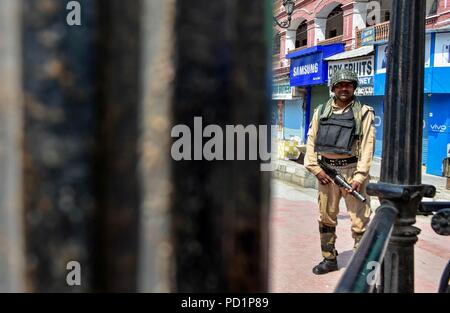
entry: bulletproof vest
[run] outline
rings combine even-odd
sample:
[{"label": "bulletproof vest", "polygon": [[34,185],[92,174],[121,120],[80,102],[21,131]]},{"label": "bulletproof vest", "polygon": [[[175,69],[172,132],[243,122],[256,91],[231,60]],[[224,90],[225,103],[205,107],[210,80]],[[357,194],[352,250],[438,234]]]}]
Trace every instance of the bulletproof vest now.
[{"label": "bulletproof vest", "polygon": [[341,154],[351,154],[353,142],[354,142],[356,125],[354,115],[352,110],[350,110],[342,114],[332,114],[327,118],[320,118],[315,144],[315,152],[321,152]]}]

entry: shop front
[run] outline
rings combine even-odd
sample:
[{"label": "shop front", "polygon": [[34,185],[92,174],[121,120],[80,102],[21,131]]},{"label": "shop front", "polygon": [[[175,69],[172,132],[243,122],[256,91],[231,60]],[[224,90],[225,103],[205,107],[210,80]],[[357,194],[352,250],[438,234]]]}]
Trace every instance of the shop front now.
[{"label": "shop front", "polygon": [[303,118],[304,114],[304,94],[296,88],[290,86],[289,81],[275,83],[273,84],[272,103],[272,121],[276,121],[279,130],[278,139],[290,140],[293,137],[300,137],[304,128],[304,122]]},{"label": "shop front", "polygon": [[374,95],[375,58],[373,45],[368,45],[357,49],[337,54],[331,57],[327,58],[328,64],[328,82],[337,70],[346,69],[354,71],[358,76],[358,87],[355,91],[355,94],[363,104],[366,104],[374,108],[375,114],[376,140],[375,153],[375,157],[381,157],[382,145],[382,131],[380,132],[382,125],[381,121],[383,101],[383,96],[378,96]]},{"label": "shop front", "polygon": [[304,93],[296,87],[291,87],[288,79],[284,81],[279,81],[273,84],[271,115],[271,121],[272,125],[277,125],[277,137],[279,153],[279,158],[284,159],[295,158],[298,156],[294,146],[302,144],[302,135],[305,127],[304,114]]},{"label": "shop front", "polygon": [[285,111],[290,116],[285,116],[285,122],[289,121],[293,126],[295,123],[296,130],[295,134],[298,134],[300,138],[300,144],[306,143],[308,127],[310,119],[311,113],[316,105],[321,104],[317,101],[324,99],[328,99],[329,95],[327,86],[328,76],[328,67],[326,59],[331,56],[344,51],[344,44],[340,43],[320,46],[316,46],[293,52],[286,55],[286,58],[291,59],[290,72],[290,86],[295,87],[301,87],[304,95],[304,102],[303,109],[300,116],[292,114],[292,111]]},{"label": "shop front", "polygon": [[[447,156],[447,146],[450,142],[450,85],[447,78],[450,77],[450,30],[434,30],[427,33],[425,45],[425,59],[424,64],[425,68],[424,81],[423,139],[422,150],[422,165],[426,167],[426,174],[442,176],[442,162]],[[382,138],[383,116],[383,102],[385,91],[387,59],[386,54],[389,46],[385,44],[376,46],[376,70],[374,82],[374,96],[381,98],[379,116],[378,115],[377,139],[378,145],[381,145]],[[428,152],[433,150],[433,154]]]}]

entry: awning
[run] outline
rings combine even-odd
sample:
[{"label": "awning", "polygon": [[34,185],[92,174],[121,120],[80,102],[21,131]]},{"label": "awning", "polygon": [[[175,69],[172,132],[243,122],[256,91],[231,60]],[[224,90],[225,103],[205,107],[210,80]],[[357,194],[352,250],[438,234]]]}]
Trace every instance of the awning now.
[{"label": "awning", "polygon": [[427,29],[426,31],[427,35],[428,33],[432,33],[449,32],[450,30],[450,25],[444,25],[446,26],[442,26],[437,28],[431,29]]},{"label": "awning", "polygon": [[289,59],[290,58],[297,58],[308,55],[316,53],[322,52],[323,59],[324,58],[325,58],[340,52],[344,50],[344,44],[342,43],[338,43],[336,44],[325,45],[319,46],[315,46],[298,51],[293,52],[286,55],[285,58]]},{"label": "awning", "polygon": [[374,52],[374,46],[372,45],[367,45],[369,46],[364,46],[357,49],[351,50],[336,54],[325,59],[325,61],[332,61],[348,59],[358,57],[365,56],[370,54]]},{"label": "awning", "polygon": [[299,86],[303,87],[306,86],[324,84],[327,78],[327,64],[323,59],[344,51],[344,43],[337,43],[339,44],[334,44],[319,46],[315,46],[288,54],[285,58],[291,58],[290,75],[290,82],[291,86]]}]

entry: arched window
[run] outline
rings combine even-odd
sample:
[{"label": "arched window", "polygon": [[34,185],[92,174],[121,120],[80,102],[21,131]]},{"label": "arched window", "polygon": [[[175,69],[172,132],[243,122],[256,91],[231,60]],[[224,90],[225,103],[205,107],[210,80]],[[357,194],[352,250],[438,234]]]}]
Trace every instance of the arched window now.
[{"label": "arched window", "polygon": [[392,3],[393,0],[380,0],[381,12],[381,23],[386,22],[390,20],[390,15],[391,11]]},{"label": "arched window", "polygon": [[325,39],[331,38],[342,35],[343,33],[343,14],[342,5],[339,5],[331,11],[327,18],[326,27],[326,35]]},{"label": "arched window", "polygon": [[307,45],[307,25],[306,21],[303,21],[299,26],[297,29],[296,34],[295,48],[297,48],[302,47]]},{"label": "arched window", "polygon": [[438,4],[438,0],[427,0],[426,3],[426,10],[427,8],[426,14],[427,16],[436,15],[437,11]]}]

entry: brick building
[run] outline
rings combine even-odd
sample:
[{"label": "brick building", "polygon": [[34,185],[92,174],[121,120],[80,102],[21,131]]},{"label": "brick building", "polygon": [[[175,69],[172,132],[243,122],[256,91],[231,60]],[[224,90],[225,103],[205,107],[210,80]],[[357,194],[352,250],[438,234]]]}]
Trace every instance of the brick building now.
[{"label": "brick building", "polygon": [[[356,92],[362,101],[374,107],[376,112],[377,144],[375,155],[381,158],[383,115],[384,91],[386,76],[386,54],[388,50],[389,28],[392,0],[342,0],[338,1],[326,0],[296,0],[290,26],[286,29],[274,25],[273,74],[273,122],[279,126],[279,140],[296,140],[301,144],[305,142],[310,119],[315,108],[330,96],[328,82],[334,70],[343,67],[351,68],[358,73],[361,87]],[[450,84],[442,84],[450,73],[450,0],[426,0],[426,38],[424,120],[423,165],[427,167],[427,173],[440,175],[442,160],[447,154],[450,137]],[[273,15],[280,21],[286,20],[287,16],[281,0],[275,0],[273,4]],[[440,153],[427,154],[431,148]]]}]

